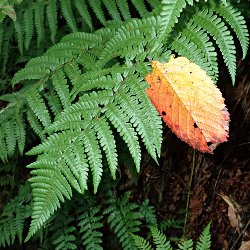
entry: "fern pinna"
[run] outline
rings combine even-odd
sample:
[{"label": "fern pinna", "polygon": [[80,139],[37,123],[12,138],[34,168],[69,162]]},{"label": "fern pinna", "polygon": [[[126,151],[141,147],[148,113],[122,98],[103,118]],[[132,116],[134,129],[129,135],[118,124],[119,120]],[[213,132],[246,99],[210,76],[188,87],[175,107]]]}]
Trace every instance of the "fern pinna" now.
[{"label": "fern pinna", "polygon": [[[46,240],[42,242],[41,247],[45,249],[82,249],[95,250],[100,249],[105,249],[105,244],[109,241],[107,233],[107,228],[113,232],[113,235],[111,244],[114,249],[121,245],[123,249],[136,249],[131,232],[136,232],[140,229],[139,226],[148,226],[148,220],[153,221],[155,217],[155,211],[152,207],[148,205],[148,201],[143,201],[143,207],[148,211],[146,219],[145,214],[141,213],[141,207],[130,200],[130,192],[126,192],[122,197],[117,197],[111,190],[110,183],[102,185],[102,190],[98,193],[100,198],[96,200],[96,196],[87,191],[84,196],[77,193],[72,199],[72,201],[65,202],[61,208],[55,213],[46,225],[44,232]],[[107,178],[106,181],[111,179]]]},{"label": "fern pinna", "polygon": [[[44,6],[33,1],[31,5],[24,1],[31,13],[19,11],[28,19],[33,17],[37,33],[37,44],[41,42],[48,32],[43,24],[46,18],[53,40],[57,33],[57,18],[59,5],[69,28],[74,32],[63,37],[60,42],[49,48],[42,56],[30,59],[25,68],[14,75],[13,84],[24,85],[17,93],[2,95],[0,99],[7,103],[0,113],[0,143],[1,147],[0,158],[5,162],[18,150],[21,155],[25,148],[26,133],[31,133],[31,127],[41,140],[41,144],[28,151],[27,155],[38,155],[37,160],[28,165],[33,176],[30,180],[34,199],[31,227],[27,239],[37,232],[66,199],[72,199],[73,189],[83,194],[92,182],[95,194],[102,178],[103,164],[107,160],[111,175],[115,179],[118,166],[118,156],[114,131],[118,132],[127,145],[138,172],[140,168],[141,153],[140,140],[145,145],[149,153],[156,161],[160,153],[162,126],[160,117],[145,94],[145,90],[148,86],[143,77],[150,71],[148,59],[166,61],[171,52],[185,56],[205,69],[216,80],[218,76],[217,54],[211,36],[220,49],[234,83],[236,70],[235,49],[230,28],[235,32],[241,44],[244,57],[248,44],[248,34],[245,22],[240,13],[229,4],[214,1],[207,3],[181,0],[163,1],[159,5],[158,1],[150,1],[153,11],[147,11],[144,1],[132,1],[142,18],[142,19],[131,18],[127,1],[102,1],[88,1],[88,6],[106,27],[91,33],[77,31],[74,15],[73,6],[78,6],[82,18],[90,27],[92,22],[86,9],[77,1],[72,2],[66,1],[49,1],[46,12],[49,18],[44,17]],[[19,48],[22,53],[24,33],[25,43],[27,49],[33,36],[33,27],[25,27],[16,22],[16,32]],[[114,21],[109,23],[103,16],[103,6],[108,6],[109,13]]]},{"label": "fern pinna", "polygon": [[[193,240],[191,239],[185,240],[187,239],[181,239],[179,244],[178,242],[178,248],[174,248],[172,247],[170,242],[164,234],[159,230],[156,227],[152,226],[149,227],[151,232],[154,244],[156,247],[156,249],[167,250],[171,250],[175,249],[180,250],[191,250],[195,249],[198,250],[210,250],[211,248],[211,236],[210,229],[211,223],[209,223],[204,229],[200,235],[199,239],[198,239],[196,244],[196,248],[193,247]],[[145,250],[152,250],[154,249],[150,243],[145,239],[137,235],[131,235],[133,236],[135,243],[138,249]]]}]

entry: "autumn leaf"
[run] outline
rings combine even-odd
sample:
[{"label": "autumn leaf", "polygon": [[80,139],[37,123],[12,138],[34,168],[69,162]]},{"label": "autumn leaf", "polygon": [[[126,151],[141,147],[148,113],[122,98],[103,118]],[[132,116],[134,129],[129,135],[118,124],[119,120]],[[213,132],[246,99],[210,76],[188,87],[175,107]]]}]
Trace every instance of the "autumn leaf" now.
[{"label": "autumn leaf", "polygon": [[229,114],[224,103],[224,99],[218,89],[213,82],[199,66],[191,62],[187,59],[183,57],[179,57],[175,59],[172,56],[170,60],[166,65],[156,61],[152,61],[153,73],[146,75],[146,80],[150,85],[146,92],[163,119],[169,127],[179,138],[187,143],[192,147],[202,152],[212,153],[218,144],[227,141],[229,126]]}]

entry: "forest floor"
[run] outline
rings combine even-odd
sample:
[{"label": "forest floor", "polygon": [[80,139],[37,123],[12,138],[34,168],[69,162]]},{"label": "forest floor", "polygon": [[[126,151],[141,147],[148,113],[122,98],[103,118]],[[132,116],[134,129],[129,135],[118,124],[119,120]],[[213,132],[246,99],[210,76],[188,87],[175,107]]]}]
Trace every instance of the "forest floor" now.
[{"label": "forest floor", "polygon": [[[234,88],[226,74],[219,79],[219,88],[221,89],[231,117],[230,128],[230,135],[227,142],[220,145],[215,151],[214,155],[203,154],[195,151],[181,141],[166,127],[164,130],[164,138],[159,166],[156,165],[145,153],[138,182],[133,191],[134,199],[149,199],[150,203],[156,207],[158,219],[161,221],[168,220],[178,220],[187,214],[185,230],[186,235],[195,240],[200,234],[203,228],[211,221],[212,249],[238,249],[245,250],[250,248],[250,134],[250,52],[244,61],[238,60],[238,66],[237,83]],[[167,233],[168,236],[179,236],[180,231],[171,229]],[[188,193],[190,199],[188,205],[188,213],[185,213],[187,205]],[[125,187],[128,183],[123,183]]]}]

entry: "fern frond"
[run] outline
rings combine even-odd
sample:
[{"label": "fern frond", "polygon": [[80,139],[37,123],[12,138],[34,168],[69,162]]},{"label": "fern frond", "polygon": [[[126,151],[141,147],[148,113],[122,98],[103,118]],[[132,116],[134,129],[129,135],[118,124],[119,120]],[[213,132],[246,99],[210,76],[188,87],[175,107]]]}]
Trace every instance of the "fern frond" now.
[{"label": "fern frond", "polygon": [[138,205],[134,203],[129,203],[130,192],[128,192],[121,198],[116,200],[116,202],[110,204],[110,205],[106,210],[105,208],[104,214],[108,214],[108,223],[111,229],[113,229],[118,238],[124,250],[132,250],[136,249],[134,240],[133,239],[131,234],[135,233],[135,232],[139,231],[139,227],[141,223],[140,219],[142,218],[142,214],[138,212],[137,213],[138,207]]},{"label": "fern frond", "polygon": [[157,227],[157,225],[156,212],[154,207],[149,205],[149,200],[144,200],[140,206],[140,212],[143,216],[147,223],[149,225]]},{"label": "fern frond", "polygon": [[23,17],[24,35],[24,41],[25,49],[28,50],[32,39],[33,33],[33,24],[34,26],[33,19],[33,12],[32,8],[27,8],[27,10],[23,13]]},{"label": "fern frond", "polygon": [[[152,51],[152,47],[156,47],[156,33],[158,28],[160,24],[160,19],[153,16],[141,20],[137,19],[134,19],[127,23],[123,26],[118,28],[112,37],[105,45],[101,52],[99,64],[104,65],[115,57],[123,57],[130,61],[136,59],[139,61],[143,61],[146,57],[155,56]],[[148,46],[151,49],[144,49]]]},{"label": "fern frond", "polygon": [[76,231],[76,227],[71,224],[74,220],[74,218],[70,217],[69,218],[67,214],[62,214],[57,215],[57,216],[54,222],[53,220],[53,226],[49,229],[55,232],[52,236],[52,243],[55,247],[56,250],[73,249],[77,249],[76,240],[76,235],[75,237]]},{"label": "fern frond", "polygon": [[184,29],[182,29],[181,33],[188,38],[188,40],[196,45],[196,47],[202,51],[206,59],[209,64],[211,69],[210,70],[206,72],[216,81],[217,81],[219,72],[218,71],[217,52],[216,54],[215,48],[209,37],[205,31],[198,26],[195,25],[192,21],[189,21]]},{"label": "fern frond", "polygon": [[57,0],[50,0],[46,7],[46,12],[48,24],[50,30],[51,36],[51,40],[54,44],[57,31],[58,24],[57,21]]},{"label": "fern frond", "polygon": [[131,0],[136,10],[137,10],[141,17],[144,17],[148,12],[146,8],[145,4],[143,0]]},{"label": "fern frond", "polygon": [[113,20],[120,22],[121,20],[120,14],[116,5],[116,2],[111,0],[102,0],[102,2],[105,6]]},{"label": "fern frond", "polygon": [[14,93],[12,94],[6,94],[0,97],[0,99],[9,103],[5,108],[1,110],[0,115],[1,122],[0,127],[0,139],[1,149],[0,158],[5,162],[5,156],[7,152],[8,157],[12,157],[16,151],[15,151],[17,147],[21,156],[25,146],[25,140],[26,134],[25,127],[25,123],[23,115],[23,108],[24,104],[22,95],[19,93]]},{"label": "fern frond", "polygon": [[96,132],[98,141],[105,152],[105,153],[108,163],[112,177],[113,177],[114,180],[116,176],[116,171],[118,164],[118,157],[114,137],[111,131],[109,124],[105,118],[104,117],[100,119],[99,120],[96,124],[95,123],[94,129]]},{"label": "fern frond", "polygon": [[132,236],[135,242],[136,247],[141,250],[153,250],[153,248],[151,247],[149,242],[143,238],[137,235],[132,234]]},{"label": "fern frond", "polygon": [[35,89],[31,89],[27,94],[27,99],[26,99],[29,105],[34,113],[38,118],[41,122],[44,127],[48,127],[51,123],[51,119],[47,108],[45,103],[42,97],[37,90],[36,92]]},{"label": "fern frond", "polygon": [[15,119],[15,132],[13,131],[14,135],[15,134],[19,151],[20,155],[22,155],[24,150],[25,144],[26,135],[25,124],[23,117],[21,112],[17,113],[16,112]]},{"label": "fern frond", "polygon": [[211,221],[205,228],[201,234],[198,241],[196,245],[196,250],[210,250],[211,244],[211,235],[210,231]]},{"label": "fern frond", "polygon": [[153,7],[151,8],[156,8],[160,6],[161,2],[160,0],[147,0],[147,2]]},{"label": "fern frond", "polygon": [[94,12],[97,17],[104,26],[105,26],[107,20],[106,19],[103,11],[101,7],[101,2],[100,0],[97,0],[93,1],[88,1],[89,6],[90,5]]},{"label": "fern frond", "polygon": [[[72,195],[72,190],[65,176],[61,171],[67,169],[67,164],[62,160],[57,163],[54,159],[58,154],[51,159],[50,159],[48,155],[44,155],[43,154],[44,158],[40,157],[38,161],[29,165],[28,167],[37,168],[34,170],[32,170],[32,174],[37,175],[30,180],[33,192],[34,198],[34,204],[37,206],[34,206],[32,214],[32,220],[27,238],[25,239],[28,240],[32,236],[33,236],[36,231],[41,228],[45,221],[49,219],[52,214],[60,207],[60,201],[63,202],[67,197],[69,200]],[[61,168],[58,168],[58,163],[60,164],[59,167]]]},{"label": "fern frond", "polygon": [[[132,93],[137,93],[137,99],[141,106],[141,111],[146,117],[144,118],[148,121],[149,131],[150,129],[150,125],[151,123],[153,126],[151,129],[153,129],[154,136],[150,139],[153,144],[150,145],[151,149],[149,151],[151,155],[155,160],[157,162],[157,158],[154,158],[155,153],[151,150],[155,150],[157,156],[160,157],[161,146],[162,140],[162,125],[161,118],[158,113],[152,105],[150,101],[147,97],[145,91],[148,87],[148,83],[137,78],[137,81],[129,81],[129,87]],[[139,84],[136,84],[138,80]],[[147,132],[148,133],[150,134],[150,131]]]},{"label": "fern frond", "polygon": [[94,27],[93,26],[92,19],[87,6],[86,1],[87,0],[74,0],[74,3],[81,16],[88,26],[91,32],[92,30],[93,32]]},{"label": "fern frond", "polygon": [[127,20],[131,18],[131,16],[128,5],[128,1],[126,0],[119,0],[121,1],[117,1],[117,3],[116,3],[122,15],[124,20]]},{"label": "fern frond", "polygon": [[172,220],[168,219],[170,220],[166,220],[160,223],[159,227],[161,231],[165,231],[167,229],[171,228],[175,228],[179,229],[183,228],[184,221],[182,220]]},{"label": "fern frond", "polygon": [[211,8],[218,14],[224,18],[232,28],[236,34],[241,44],[242,49],[243,53],[243,60],[246,56],[249,42],[249,35],[246,23],[243,16],[242,16],[240,12],[231,5],[230,4],[226,5],[222,3],[218,3],[220,4],[212,4]]},{"label": "fern frond", "polygon": [[113,125],[116,128],[120,135],[126,143],[130,152],[133,158],[138,172],[140,168],[141,152],[140,147],[137,136],[135,130],[129,122],[128,118],[124,116],[119,107],[115,102],[112,106],[110,105],[108,110],[104,113],[107,118]]},{"label": "fern frond", "polygon": [[21,26],[21,25],[17,20],[14,24],[15,30],[17,37],[17,41],[19,50],[21,55],[23,54],[23,32]]},{"label": "fern frond", "polygon": [[[50,89],[47,93],[44,94],[44,96],[46,99],[48,105],[50,109],[55,116],[62,112],[62,105],[59,97],[54,89]],[[65,88],[64,86],[63,88]]]},{"label": "fern frond", "polygon": [[165,37],[170,33],[174,25],[178,22],[178,18],[180,17],[180,14],[182,11],[186,6],[186,0],[163,0],[161,4],[162,4],[162,10],[160,15],[161,17],[161,21],[160,34],[162,34],[164,38]]},{"label": "fern frond", "polygon": [[51,78],[53,86],[54,86],[57,93],[59,97],[63,108],[65,108],[69,106],[70,102],[69,88],[68,87],[67,81],[63,72],[61,71],[63,70],[58,70],[53,74]]},{"label": "fern frond", "polygon": [[193,243],[192,239],[188,239],[190,240],[185,240],[178,244],[178,250],[193,250]]},{"label": "fern frond", "polygon": [[156,250],[172,250],[172,248],[169,241],[167,241],[167,239],[165,235],[156,228],[152,226],[149,226],[150,230],[151,230],[154,242],[156,246]]},{"label": "fern frond", "polygon": [[13,23],[8,30],[4,30],[5,33],[3,35],[3,42],[1,50],[2,64],[1,66],[2,68],[1,72],[4,73],[6,70],[6,66],[9,59],[10,53],[9,55],[10,43],[11,45],[10,40],[14,32]]},{"label": "fern frond", "polygon": [[1,146],[0,155],[0,159],[4,162],[6,162],[8,158],[8,152],[5,140],[5,133],[1,127],[0,132],[0,148]]},{"label": "fern frond", "polygon": [[102,170],[102,159],[101,152],[95,133],[91,130],[90,129],[87,131],[85,131],[84,136],[82,140],[84,145],[85,151],[87,155],[93,178],[94,193],[98,192],[97,191],[97,189],[101,180]]},{"label": "fern frond", "polygon": [[34,11],[34,21],[36,29],[37,37],[37,43],[39,47],[40,45],[40,44],[44,38],[45,33],[44,26],[44,4],[40,2],[39,4],[39,2],[35,4]]},{"label": "fern frond", "polygon": [[71,1],[65,0],[60,0],[61,8],[63,15],[69,26],[72,31],[72,32],[76,32],[78,31],[75,19],[72,8],[72,4]]},{"label": "fern frond", "polygon": [[[116,56],[120,55],[120,56],[125,58],[126,57],[132,59],[130,60],[134,59],[139,52],[143,52],[143,48],[146,43],[145,36],[138,31],[129,31],[123,32],[125,31],[120,31],[107,43],[100,56],[101,61],[103,59],[102,65],[103,65],[111,59]],[[133,45],[137,47],[137,50],[132,49]]]},{"label": "fern frond", "polygon": [[220,49],[223,56],[225,62],[228,68],[233,84],[235,83],[236,65],[235,46],[231,35],[230,32],[221,18],[220,18],[210,10],[204,9],[203,11],[199,11],[194,14],[192,18],[198,27],[199,25],[211,35],[218,45]]},{"label": "fern frond", "polygon": [[2,57],[2,48],[1,50],[3,42],[4,38],[4,29],[3,24],[4,23],[0,22],[0,61]]},{"label": "fern frond", "polygon": [[4,135],[6,142],[6,146],[8,155],[11,156],[13,155],[16,147],[16,143],[15,126],[15,122],[14,124],[13,120],[9,120],[1,125],[1,129],[4,131]]},{"label": "fern frond", "polygon": [[23,232],[25,220],[26,218],[30,217],[31,210],[30,209],[28,210],[26,206],[30,206],[29,205],[31,198],[30,191],[30,186],[26,183],[25,185],[20,187],[18,195],[8,203],[7,204],[4,208],[3,212],[0,217],[0,246],[6,247],[4,246],[8,245],[9,246],[13,244],[16,238],[17,237],[20,243],[22,242]]},{"label": "fern frond", "polygon": [[45,138],[45,136],[42,125],[35,114],[34,113],[29,107],[27,110],[27,119],[31,127],[34,131],[39,137],[42,140],[46,139]]},{"label": "fern frond", "polygon": [[94,249],[99,250],[103,249],[101,245],[102,241],[101,237],[104,235],[98,230],[104,226],[102,222],[101,221],[103,218],[103,216],[98,214],[100,214],[100,207],[96,206],[91,206],[88,210],[83,212],[78,216],[77,220],[79,221],[78,226],[80,226],[80,231],[82,241],[82,245],[87,249]]},{"label": "fern frond", "polygon": [[61,62],[58,60],[52,57],[45,56],[41,56],[30,60],[27,64],[25,68],[16,73],[13,79],[14,84],[27,79],[40,79],[45,77],[52,71],[57,69],[57,67],[61,66]]}]

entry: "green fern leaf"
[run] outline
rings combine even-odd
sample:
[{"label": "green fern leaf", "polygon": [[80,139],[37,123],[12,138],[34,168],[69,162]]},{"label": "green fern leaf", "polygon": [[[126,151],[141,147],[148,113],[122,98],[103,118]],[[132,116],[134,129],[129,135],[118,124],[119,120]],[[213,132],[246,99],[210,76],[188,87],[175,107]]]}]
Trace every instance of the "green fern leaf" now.
[{"label": "green fern leaf", "polygon": [[198,241],[196,245],[196,250],[210,250],[211,244],[211,235],[210,231],[211,221],[205,228],[200,236]]},{"label": "green fern leaf", "polygon": [[116,2],[111,0],[102,0],[103,5],[104,4],[113,20],[120,22],[121,20],[120,14],[116,5]]},{"label": "green fern leaf", "polygon": [[164,231],[170,228],[182,229],[184,224],[184,221],[182,220],[166,220],[162,222],[161,222],[159,226],[160,230],[160,231]]},{"label": "green fern leaf", "polygon": [[198,12],[194,14],[193,19],[197,26],[199,25],[200,26],[209,33],[214,38],[220,49],[223,56],[225,62],[228,68],[233,84],[235,83],[236,65],[235,46],[231,35],[227,27],[226,27],[224,22],[215,14],[211,11],[205,9],[202,11],[198,11]]},{"label": "green fern leaf", "polygon": [[[137,78],[137,81],[129,81],[129,87],[132,93],[137,93],[137,98],[139,102],[140,103],[141,103],[142,112],[145,116],[146,121],[148,122],[149,130],[150,130],[150,124],[154,125],[153,126],[154,136],[152,136],[150,140],[152,142],[150,151],[155,150],[158,157],[160,157],[161,148],[162,140],[162,129],[163,131],[161,118],[149,99],[147,97],[145,91],[148,87],[148,83]],[[156,153],[150,153],[153,158],[155,154]],[[154,160],[157,162],[157,159]],[[150,135],[150,131],[147,132],[149,132]]]},{"label": "green fern leaf", "polygon": [[3,23],[0,22],[0,61],[2,57],[2,47],[4,36],[4,30]]},{"label": "green fern leaf", "polygon": [[74,3],[76,7],[83,19],[86,23],[88,26],[91,32],[92,30],[93,32],[94,28],[92,22],[92,20],[90,19],[92,19],[87,6],[86,1],[87,0],[74,0]]},{"label": "green fern leaf", "polygon": [[21,113],[17,114],[16,113],[15,120],[15,130],[14,134],[16,135],[17,144],[18,146],[19,152],[22,156],[24,150],[26,134],[25,125],[24,120]]},{"label": "green fern leaf", "polygon": [[27,119],[31,127],[34,131],[39,137],[42,141],[43,139],[44,141],[45,137],[42,125],[41,124],[37,117],[31,109],[29,108],[27,111]]},{"label": "green fern leaf", "polygon": [[49,114],[48,110],[44,101],[39,93],[40,92],[34,91],[32,88],[27,94],[27,101],[29,105],[34,113],[38,118],[41,122],[44,127],[48,127],[51,123],[50,115]]},{"label": "green fern leaf", "polygon": [[8,155],[11,156],[13,155],[16,147],[16,141],[15,126],[15,122],[14,124],[13,120],[9,120],[2,124],[2,128],[5,134],[4,136],[6,141],[7,151]]},{"label": "green fern leaf", "polygon": [[25,221],[26,218],[30,217],[30,212],[32,211],[28,208],[31,198],[30,194],[31,190],[30,191],[30,186],[26,183],[25,185],[20,187],[19,190],[18,195],[8,203],[7,204],[4,208],[0,218],[0,246],[6,247],[4,246],[9,245],[7,246],[13,245],[17,235],[17,237],[20,243],[22,243],[23,233]]},{"label": "green fern leaf", "polygon": [[23,54],[23,33],[21,28],[21,24],[17,21],[16,20],[14,27],[15,27],[15,31],[17,36],[18,47],[21,55]]},{"label": "green fern leaf", "polygon": [[[125,88],[120,88],[119,93],[116,97],[115,101],[120,107],[121,112],[134,124],[134,127],[139,135],[140,135],[148,151],[152,157],[156,162],[157,160],[157,156],[155,150],[156,146],[154,144],[155,141],[151,138],[154,138],[155,134],[155,127],[149,125],[152,123],[148,123],[147,117],[146,112],[147,114],[147,110],[141,105],[137,97],[132,96],[129,98],[127,98],[129,90],[129,87],[123,87]],[[127,82],[127,86],[129,86],[139,84],[142,80],[135,77],[130,77],[128,81]]]},{"label": "green fern leaf", "polygon": [[97,191],[97,189],[101,180],[102,170],[102,166],[101,153],[97,140],[96,136],[93,131],[89,129],[88,131],[85,131],[82,141],[83,140],[85,151],[88,157],[88,161],[92,172],[94,189],[94,193],[98,192]]},{"label": "green fern leaf", "polygon": [[123,115],[123,114],[119,107],[117,107],[114,102],[112,106],[110,105],[108,110],[105,113],[105,115],[109,121],[110,121],[120,134],[120,135],[124,140],[128,146],[130,152],[133,158],[138,172],[139,172],[140,167],[141,153],[140,147],[137,136],[135,130],[129,122],[129,119]]},{"label": "green fern leaf", "polygon": [[82,245],[88,250],[93,249],[99,250],[103,249],[101,245],[102,241],[101,237],[104,235],[98,230],[104,226],[102,222],[101,221],[103,218],[103,216],[97,214],[100,213],[100,207],[94,206],[93,206],[87,211],[81,212],[81,213],[77,219],[79,221],[78,226],[80,226],[80,232],[82,241]]},{"label": "green fern leaf", "polygon": [[65,0],[60,0],[61,9],[64,17],[67,22],[69,26],[72,31],[72,32],[76,32],[78,31],[75,18],[73,13],[71,1]]},{"label": "green fern leaf", "polygon": [[232,28],[236,34],[241,44],[243,52],[243,60],[246,56],[249,42],[249,35],[246,23],[244,19],[244,18],[239,11],[232,6],[220,3],[218,4],[213,4],[211,7],[215,12],[224,18],[225,18],[228,23]]},{"label": "green fern leaf", "polygon": [[[100,56],[100,59],[103,60],[102,64],[100,65],[105,65],[108,61],[118,55],[125,58],[130,58],[131,60],[135,58],[138,53],[143,51],[143,47],[146,43],[145,36],[138,31],[125,31],[124,33],[124,29],[116,33],[116,35],[107,43]],[[132,46],[136,46],[138,50],[131,50]],[[137,47],[135,43],[135,41],[137,43]]]},{"label": "green fern leaf", "polygon": [[[78,85],[78,87],[79,87],[84,84],[79,84],[82,83],[81,72],[81,71],[78,65],[76,64],[68,64],[64,66],[63,70],[67,76],[70,80],[71,84],[74,86]],[[67,87],[67,96],[69,91]],[[72,93],[71,95],[72,91],[69,96],[71,97]]]},{"label": "green fern leaf", "polygon": [[141,17],[144,17],[148,12],[146,8],[145,3],[143,0],[131,0],[134,6],[139,13]]},{"label": "green fern leaf", "polygon": [[198,26],[197,26],[193,23],[191,18],[191,20],[187,23],[186,28],[182,29],[181,33],[188,38],[188,40],[196,45],[196,47],[202,51],[206,59],[210,66],[209,69],[207,66],[206,68],[208,75],[210,75],[216,82],[218,78],[218,71],[217,54],[215,50],[215,48],[213,44],[210,40],[206,32]]},{"label": "green fern leaf", "polygon": [[151,247],[149,242],[143,238],[139,236],[132,234],[132,236],[134,239],[136,247],[141,250],[153,250],[153,248]]},{"label": "green fern leaf", "polygon": [[60,69],[53,74],[51,78],[53,86],[54,86],[57,93],[59,97],[63,107],[64,108],[68,107],[70,103],[69,89],[68,88],[67,81],[64,74]]},{"label": "green fern leaf", "polygon": [[130,192],[127,192],[122,198],[118,199],[113,203],[111,203],[109,207],[105,209],[104,214],[108,214],[108,222],[110,226],[111,229],[113,229],[119,240],[124,250],[132,250],[136,249],[134,239],[133,241],[132,234],[134,233],[138,231],[139,231],[139,227],[141,224],[140,218],[141,220],[142,216],[143,215],[135,210],[138,210],[138,205],[134,203],[129,203]]},{"label": "green fern leaf", "polygon": [[23,17],[24,33],[25,37],[24,46],[25,44],[25,49],[28,50],[32,39],[33,33],[33,24],[34,26],[33,19],[33,12],[32,8],[29,8],[24,12]]},{"label": "green fern leaf", "polygon": [[155,8],[159,7],[159,6],[161,3],[161,1],[157,0],[147,0],[147,2],[153,7],[151,8]]},{"label": "green fern leaf", "polygon": [[119,0],[121,1],[117,1],[116,3],[122,15],[124,20],[129,20],[131,17],[128,5],[128,1],[126,0]]},{"label": "green fern leaf", "polygon": [[12,23],[7,31],[6,29],[5,32],[3,35],[3,42],[1,52],[2,62],[1,66],[3,74],[6,70],[6,66],[10,55],[9,51],[10,49],[10,39],[12,36],[14,28]]},{"label": "green fern leaf", "polygon": [[106,19],[103,11],[101,6],[101,2],[100,0],[96,0],[94,1],[89,1],[88,3],[93,10],[95,14],[100,21],[105,27],[106,24]]},{"label": "green fern leaf", "polygon": [[8,158],[8,152],[5,140],[5,133],[2,128],[2,126],[0,126],[1,130],[0,128],[0,149],[1,147],[0,153],[0,157],[3,162],[6,162]]},{"label": "green fern leaf", "polygon": [[47,19],[51,35],[51,40],[54,44],[57,31],[58,24],[57,21],[57,0],[51,0],[48,5],[47,3],[46,9]]},{"label": "green fern leaf", "polygon": [[186,6],[186,1],[184,0],[163,0],[162,3],[162,10],[160,15],[161,17],[161,21],[160,34],[161,34],[165,37],[170,33],[174,25],[178,22],[178,18],[180,17],[180,14],[182,11]]},{"label": "green fern leaf", "polygon": [[178,244],[178,248],[179,246],[178,250],[193,250],[193,243],[192,239],[188,240],[185,240]]},{"label": "green fern leaf", "polygon": [[157,227],[158,223],[157,222],[156,216],[156,212],[154,207],[149,205],[149,200],[146,200],[141,203],[143,204],[140,204],[140,212],[143,216],[147,223],[149,225]]},{"label": "green fern leaf", "polygon": [[[58,59],[51,56],[42,56],[40,57],[34,58],[30,60],[27,64],[25,68],[16,73],[13,79],[13,83],[15,84],[23,80],[32,79],[41,79],[47,76],[50,72],[55,70],[62,65],[63,62]],[[65,54],[64,57],[65,59]]]},{"label": "green fern leaf", "polygon": [[154,242],[156,246],[156,250],[172,250],[172,248],[169,241],[167,241],[166,236],[162,233],[156,228],[152,226],[149,226],[150,230],[151,230]]},{"label": "green fern leaf", "polygon": [[101,146],[105,152],[106,156],[109,166],[111,174],[114,180],[116,177],[116,171],[118,164],[118,156],[117,154],[115,141],[109,125],[106,119],[103,117],[97,121],[94,127],[94,131],[95,130],[97,134],[97,138]]},{"label": "green fern leaf", "polygon": [[75,149],[74,152],[65,155],[65,161],[69,167],[75,177],[75,179],[78,181],[72,180],[77,184],[74,184],[74,187],[81,193],[88,189],[87,183],[88,177],[89,165],[87,160],[87,156],[83,153],[81,152],[82,148],[82,144],[83,143],[79,142],[75,144],[76,151]]},{"label": "green fern leaf", "polygon": [[[34,205],[32,215],[32,221],[30,227],[29,232],[26,238],[26,242],[29,239],[41,228],[45,221],[47,221],[54,212],[56,210],[60,207],[60,201],[64,202],[64,197],[70,199],[72,196],[72,191],[70,186],[67,180],[61,171],[61,169],[65,170],[67,167],[63,160],[56,162],[55,157],[59,157],[58,154],[52,156],[44,155],[34,163],[30,164],[28,167],[37,169],[31,171],[32,175],[38,175],[30,179],[31,184],[34,198]],[[53,157],[52,160],[48,157]]]},{"label": "green fern leaf", "polygon": [[44,95],[45,99],[46,98],[48,105],[52,112],[55,116],[60,113],[62,112],[62,105],[60,99],[55,90],[51,89],[46,93]]},{"label": "green fern leaf", "polygon": [[37,37],[37,43],[39,47],[41,42],[44,38],[44,32],[45,34],[44,25],[44,4],[42,3],[38,3],[35,5],[34,14],[34,21],[36,29]]},{"label": "green fern leaf", "polygon": [[74,220],[74,218],[70,217],[67,215],[63,213],[59,213],[59,215],[57,214],[56,218],[53,222],[53,226],[49,229],[54,232],[52,235],[52,243],[55,247],[56,250],[73,249],[77,249],[76,240],[76,235],[75,237],[76,231],[76,227],[71,225]]}]

